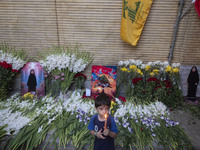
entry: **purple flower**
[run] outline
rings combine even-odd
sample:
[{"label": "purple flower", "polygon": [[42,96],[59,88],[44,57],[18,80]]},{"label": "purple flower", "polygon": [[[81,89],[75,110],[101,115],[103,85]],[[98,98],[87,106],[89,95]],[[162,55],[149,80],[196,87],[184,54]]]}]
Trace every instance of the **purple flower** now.
[{"label": "purple flower", "polygon": [[130,127],[128,127],[129,132],[132,133],[132,128]]},{"label": "purple flower", "polygon": [[151,135],[155,137],[157,135],[155,133],[151,133],[153,134]]},{"label": "purple flower", "polygon": [[64,81],[64,78],[61,78],[62,81]]},{"label": "purple flower", "polygon": [[118,122],[118,118],[116,117],[114,118],[115,122]]},{"label": "purple flower", "polygon": [[48,75],[44,75],[45,78],[49,76]]},{"label": "purple flower", "polygon": [[122,124],[120,122],[116,122],[120,125]]},{"label": "purple flower", "polygon": [[168,121],[167,123],[172,126],[176,125],[175,124],[174,121]]},{"label": "purple flower", "polygon": [[125,128],[129,126],[130,123],[126,122],[128,123],[123,123],[123,127]]},{"label": "purple flower", "polygon": [[160,117],[163,121],[164,117],[163,116]]},{"label": "purple flower", "polygon": [[157,126],[160,126],[160,123],[159,122],[155,122],[156,127]]},{"label": "purple flower", "polygon": [[65,74],[63,73],[61,73],[61,76],[65,76]]}]

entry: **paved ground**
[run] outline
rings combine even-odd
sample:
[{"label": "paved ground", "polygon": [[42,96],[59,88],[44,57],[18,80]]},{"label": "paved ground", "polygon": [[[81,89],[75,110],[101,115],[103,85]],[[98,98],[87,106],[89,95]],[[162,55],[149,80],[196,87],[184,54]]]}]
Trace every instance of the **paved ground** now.
[{"label": "paved ground", "polygon": [[193,146],[194,146],[194,150],[200,150],[200,120],[198,118],[194,117],[187,111],[183,110],[178,110],[180,111],[175,111],[174,114],[172,112],[171,114],[174,119],[175,120],[179,122],[181,127],[182,127],[187,134],[187,135],[191,137]]}]

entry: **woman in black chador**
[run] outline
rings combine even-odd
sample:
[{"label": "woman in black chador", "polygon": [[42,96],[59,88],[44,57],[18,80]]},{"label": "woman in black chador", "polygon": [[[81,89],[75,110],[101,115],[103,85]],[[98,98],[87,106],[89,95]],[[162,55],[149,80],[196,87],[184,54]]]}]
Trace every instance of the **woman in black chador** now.
[{"label": "woman in black chador", "polygon": [[34,92],[32,91],[36,92],[36,88],[37,84],[35,73],[34,69],[31,69],[27,84],[28,88],[28,92]]},{"label": "woman in black chador", "polygon": [[197,66],[193,66],[191,69],[190,73],[187,80],[188,88],[188,93],[187,97],[191,98],[191,100],[195,100],[196,98],[196,94],[197,88],[199,81],[199,76],[198,71],[196,67]]}]

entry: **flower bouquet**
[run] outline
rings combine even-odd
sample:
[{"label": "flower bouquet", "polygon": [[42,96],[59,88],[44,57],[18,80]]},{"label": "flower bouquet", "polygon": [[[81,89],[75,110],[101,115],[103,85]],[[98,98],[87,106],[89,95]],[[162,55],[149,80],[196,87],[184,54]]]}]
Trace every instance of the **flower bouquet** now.
[{"label": "flower bouquet", "polygon": [[50,90],[49,89],[50,93],[54,91],[52,90],[54,89],[59,89],[60,88],[63,94],[66,93],[73,81],[74,77],[77,73],[82,72],[89,64],[93,59],[93,55],[92,57],[89,52],[79,51],[79,48],[77,44],[73,49],[70,47],[59,46],[55,46],[46,53],[41,55],[41,59],[39,61],[40,63],[46,71],[46,78],[48,79],[47,88],[51,86],[52,88],[54,88]]},{"label": "flower bouquet", "polygon": [[13,48],[14,47],[9,47],[8,44],[4,43],[3,42],[0,46],[0,101],[5,99],[7,96],[8,92],[11,88],[11,86],[13,79],[14,75],[23,67],[26,62],[25,59],[26,59],[26,55],[24,51],[22,49],[18,51]]},{"label": "flower bouquet", "polygon": [[84,74],[80,73],[77,73],[74,77],[75,90],[76,89],[83,89],[84,87],[84,82],[85,82],[87,78]]},{"label": "flower bouquet", "polygon": [[137,60],[129,59],[131,60],[119,61],[118,65],[120,69],[117,86],[119,91],[122,84],[123,85],[125,92],[126,98],[129,98],[134,97],[138,100],[140,99],[143,101],[155,101],[156,99],[163,102],[163,103],[169,107],[181,105],[182,95],[180,83],[179,78],[179,70],[180,64],[178,63],[174,63],[170,66],[168,62],[154,61],[156,62],[148,62],[147,64],[143,64],[141,60]]}]

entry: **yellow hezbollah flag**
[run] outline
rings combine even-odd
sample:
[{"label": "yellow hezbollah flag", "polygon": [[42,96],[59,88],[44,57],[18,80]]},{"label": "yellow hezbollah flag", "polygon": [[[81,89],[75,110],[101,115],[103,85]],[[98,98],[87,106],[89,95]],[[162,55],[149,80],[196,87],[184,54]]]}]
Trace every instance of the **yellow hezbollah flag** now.
[{"label": "yellow hezbollah flag", "polygon": [[121,39],[128,43],[129,43],[134,46],[136,46],[137,42],[139,39],[146,20],[151,7],[152,1],[154,0],[123,0],[123,4],[121,22]]}]

